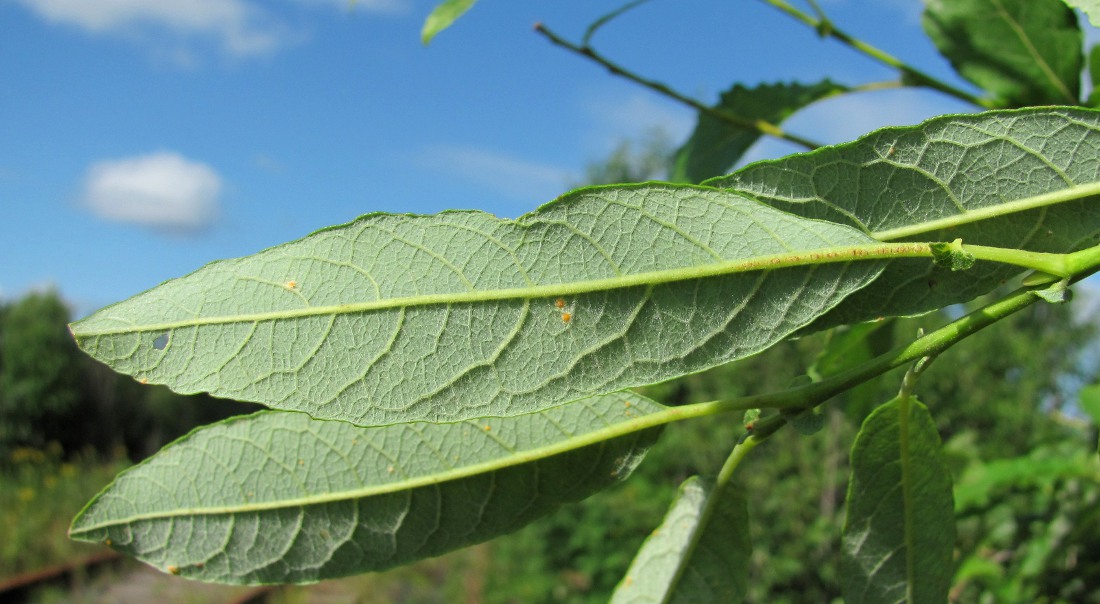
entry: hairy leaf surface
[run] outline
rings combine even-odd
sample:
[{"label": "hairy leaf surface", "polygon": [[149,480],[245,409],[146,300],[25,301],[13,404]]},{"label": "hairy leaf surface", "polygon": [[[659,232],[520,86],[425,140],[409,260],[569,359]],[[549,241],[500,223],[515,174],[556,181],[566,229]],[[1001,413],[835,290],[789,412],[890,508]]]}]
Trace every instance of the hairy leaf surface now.
[{"label": "hairy leaf surface", "polygon": [[[762,135],[758,130],[739,127],[707,113],[700,113],[697,125],[691,137],[677,152],[671,181],[697,183],[726,173]],[[844,92],[846,88],[827,79],[814,85],[792,84],[766,84],[751,88],[738,84],[721,95],[720,101],[714,109],[749,121],[762,120],[777,125],[800,109],[816,101]]]},{"label": "hairy leaf surface", "polygon": [[527,413],[587,396],[650,383],[696,371],[763,350],[816,318],[879,275],[883,261],[832,261],[765,270],[800,252],[879,243],[851,227],[793,217],[731,192],[683,185],[650,184],[582,189],[517,220],[502,220],[481,212],[447,212],[432,216],[375,214],[248,257],[218,262],[112,306],[72,326],[81,348],[118,371],[183,392],[202,392],[364,425],[423,420],[446,421]]},{"label": "hairy leaf surface", "polygon": [[[1100,111],[1068,108],[1040,108],[937,117],[917,126],[881,129],[856,141],[782,159],[756,163],[706,184],[739,190],[777,208],[803,216],[851,225],[879,239],[890,241],[951,241],[1041,252],[1066,253],[1094,245],[1100,237]],[[1022,270],[1016,267],[980,262],[969,270],[956,272],[921,261],[900,260],[891,262],[879,279],[822,319],[815,327],[852,323],[887,316],[917,314],[968,300],[988,292]]]},{"label": "hairy leaf surface", "polygon": [[1075,13],[1060,0],[925,0],[926,8],[922,19],[925,30],[937,47],[963,77],[992,93],[1007,106],[1022,106],[1056,104],[1075,104],[1079,101],[1080,73],[1083,66],[1082,37]]},{"label": "hairy leaf surface", "polygon": [[399,424],[365,429],[342,422],[313,420],[300,413],[262,412],[201,428],[124,473],[92,501],[72,524],[73,538],[104,543],[173,574],[206,581],[239,584],[307,582],[383,569],[439,554],[513,531],[565,503],[579,500],[628,476],[656,437],[657,429],[634,430],[607,440],[607,430],[664,408],[635,394],[613,393],[525,416],[445,424]]},{"label": "hairy leaf surface", "polygon": [[841,580],[845,601],[849,603],[903,603],[910,604],[946,602],[952,576],[955,532],[950,473],[942,458],[938,433],[927,409],[914,398],[904,399],[899,397],[875,410],[864,422],[851,453],[851,476],[846,502],[847,510],[843,537]]},{"label": "hairy leaf surface", "polygon": [[[693,476],[683,483],[663,522],[644,543],[612,598],[611,603],[667,603],[718,602],[729,604],[741,602],[748,589],[748,576],[751,549],[747,503],[742,491],[727,487],[717,491],[713,480]],[[712,505],[709,517],[705,511]]]}]

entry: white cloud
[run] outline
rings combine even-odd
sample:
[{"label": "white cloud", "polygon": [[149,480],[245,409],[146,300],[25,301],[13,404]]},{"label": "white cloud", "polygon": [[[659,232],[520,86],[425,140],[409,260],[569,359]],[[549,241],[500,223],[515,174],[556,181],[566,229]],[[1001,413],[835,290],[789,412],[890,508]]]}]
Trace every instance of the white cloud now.
[{"label": "white cloud", "polygon": [[97,162],[90,167],[85,178],[82,201],[95,214],[108,220],[133,223],[162,230],[181,232],[194,232],[209,226],[217,213],[217,202],[222,185],[221,180],[214,170],[204,164],[188,160],[176,153],[158,152],[149,155]]},{"label": "white cloud", "polygon": [[369,12],[386,13],[403,13],[408,11],[409,7],[409,0],[297,0],[298,3],[309,6],[316,5],[323,5],[351,11],[363,9]]},{"label": "white cloud", "polygon": [[514,200],[530,203],[534,201],[546,201],[560,194],[569,182],[574,182],[578,177],[576,172],[557,166],[523,159],[510,155],[472,146],[448,144],[435,144],[420,153],[418,160],[426,168],[482,186]]},{"label": "white cloud", "polygon": [[[79,28],[95,35],[112,35],[136,38],[182,64],[192,63],[194,42],[215,41],[228,56],[245,57],[266,54],[302,38],[302,34],[295,31],[276,16],[279,7],[271,2],[266,4],[253,0],[16,0],[44,20]],[[296,5],[307,7],[342,7],[352,12],[357,9],[378,13],[403,13],[408,0],[297,0]]]},{"label": "white cloud", "polygon": [[249,56],[270,52],[286,42],[288,36],[286,28],[279,25],[263,10],[244,0],[18,0],[26,7],[46,20],[83,29],[89,33],[134,36],[162,45],[169,41],[164,39],[164,33],[172,34],[170,43],[178,47],[171,52],[179,55],[182,51],[178,48],[195,38],[216,40],[227,54],[235,56]]}]

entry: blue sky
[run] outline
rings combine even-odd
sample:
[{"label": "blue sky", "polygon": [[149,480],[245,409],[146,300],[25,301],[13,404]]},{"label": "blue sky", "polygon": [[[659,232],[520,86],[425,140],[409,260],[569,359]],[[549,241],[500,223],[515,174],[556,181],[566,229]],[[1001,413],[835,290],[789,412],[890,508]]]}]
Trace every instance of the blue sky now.
[{"label": "blue sky", "polygon": [[[552,199],[582,178],[585,164],[603,158],[619,143],[661,128],[679,143],[695,123],[692,112],[552,45],[531,30],[535,21],[577,41],[589,22],[621,4],[621,0],[483,0],[427,48],[419,42],[419,28],[435,2],[426,0],[180,0],[9,0],[0,3],[0,297],[10,300],[36,288],[56,287],[81,315],[224,257],[246,255],[372,211],[431,213],[448,208],[475,208],[513,218]],[[894,78],[894,73],[834,42],[820,40],[805,28],[755,0],[653,0],[610,24],[594,38],[595,47],[616,61],[709,103],[734,82],[817,81],[825,74],[847,85]],[[915,123],[932,115],[971,109],[931,92],[882,92],[820,103],[786,123],[791,131],[825,142],[842,142],[881,125]],[[965,87],[919,31],[920,0],[829,0],[821,3],[839,26],[952,83]],[[767,140],[751,152],[754,158],[784,155],[797,149]]]}]

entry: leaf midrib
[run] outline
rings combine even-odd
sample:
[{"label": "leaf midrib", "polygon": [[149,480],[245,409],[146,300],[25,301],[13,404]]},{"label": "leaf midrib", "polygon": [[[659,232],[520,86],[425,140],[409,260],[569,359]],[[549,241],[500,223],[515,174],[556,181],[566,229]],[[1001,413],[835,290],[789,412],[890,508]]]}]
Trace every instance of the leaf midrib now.
[{"label": "leaf midrib", "polygon": [[948,228],[962,226],[1007,215],[1078,200],[1095,195],[1100,195],[1100,181],[1080,185],[1076,185],[1060,190],[967,211],[958,215],[922,222],[912,225],[868,233],[873,237],[883,241],[888,241],[920,235]]},{"label": "leaf midrib", "polygon": [[560,296],[568,296],[640,286],[664,284],[755,271],[888,259],[902,257],[932,257],[928,245],[921,243],[892,243],[870,242],[866,244],[820,248],[803,252],[774,254],[742,259],[613,277],[515,288],[416,295],[344,304],[307,307],[299,309],[215,316],[140,325],[128,325],[117,328],[86,330],[80,328],[82,321],[73,325],[73,335],[83,338],[132,333],[169,330],[199,326],[238,323],[254,323],[307,317],[362,313],[387,309],[511,300],[527,300]]},{"label": "leaf midrib", "polygon": [[[609,425],[603,428],[497,459],[390,483],[315,495],[229,506],[214,506],[206,508],[183,508],[138,514],[80,527],[70,531],[70,536],[75,536],[101,529],[141,521],[190,516],[227,515],[320,505],[405,491],[466,478],[536,461],[652,428],[683,418],[685,414],[683,409],[664,408],[658,411]],[[479,422],[471,420],[466,423],[482,429]],[[490,418],[480,421],[484,423],[492,422]]]}]

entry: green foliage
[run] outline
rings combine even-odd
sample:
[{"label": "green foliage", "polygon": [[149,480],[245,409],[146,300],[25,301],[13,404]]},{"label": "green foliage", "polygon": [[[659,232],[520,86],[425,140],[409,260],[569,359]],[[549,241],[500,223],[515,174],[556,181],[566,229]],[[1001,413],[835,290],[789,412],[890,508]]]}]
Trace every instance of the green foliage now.
[{"label": "green foliage", "polygon": [[439,33],[449,27],[475,4],[477,0],[445,0],[434,8],[432,12],[426,19],[421,32],[421,40],[426,46]]},{"label": "green foliage", "polygon": [[72,541],[66,537],[67,520],[115,474],[127,466],[124,460],[104,461],[93,455],[80,455],[68,460],[63,459],[60,447],[55,444],[42,450],[26,448],[14,448],[0,463],[0,526],[4,527],[3,538],[0,542],[0,579],[62,563],[67,560],[94,552],[95,547]]},{"label": "green foliage", "polygon": [[1080,73],[1083,67],[1081,34],[1075,14],[1060,0],[925,0],[924,28],[939,50],[965,78],[992,94],[1001,106],[1021,106],[1050,104],[1073,105],[1079,102]]},{"label": "green foliage", "polygon": [[908,393],[904,393],[870,414],[863,424],[852,448],[852,474],[847,497],[847,513],[843,536],[842,581],[846,602],[943,602],[951,584],[952,556],[955,537],[950,477],[941,458],[939,437],[928,409]]},{"label": "green foliage", "polygon": [[[776,83],[749,88],[739,84],[722,94],[719,103],[710,111],[700,113],[697,126],[688,141],[677,151],[670,181],[698,183],[726,173],[741,156],[762,136],[763,132],[741,126],[741,120],[759,120],[777,125],[797,111],[819,100],[845,92],[847,88],[827,80],[812,85]],[[737,121],[732,122],[725,118],[730,115],[737,116]]]},{"label": "green foliage", "polygon": [[0,327],[0,436],[0,455],[18,445],[43,446],[48,441],[59,437],[58,424],[80,401],[79,380],[84,360],[65,327],[70,314],[55,291],[29,294],[6,310]]},{"label": "green foliage", "polygon": [[[763,2],[897,71],[900,85],[927,87],[985,108],[1024,108],[934,118],[918,126],[882,128],[855,141],[750,165],[700,185],[616,184],[578,189],[512,222],[472,211],[423,216],[372,214],[249,257],[218,262],[105,309],[72,327],[80,346],[115,370],[186,393],[205,392],[313,415],[265,412],[200,428],[121,476],[75,519],[73,536],[114,546],[177,575],[233,583],[309,581],[403,564],[509,532],[626,478],[665,424],[709,416],[655,446],[666,457],[593,502],[563,509],[499,545],[504,572],[546,572],[542,582],[496,578],[494,585],[530,600],[604,600],[643,601],[828,601],[843,592],[847,601],[1086,601],[1099,595],[1087,579],[1100,555],[1096,435],[1062,418],[1074,384],[1096,381],[1087,348],[1097,329],[1072,317],[1064,304],[1074,283],[1100,270],[1100,112],[1078,107],[1083,38],[1073,12],[1059,0],[927,0],[923,23],[931,39],[962,76],[983,89],[981,98],[940,81],[843,31],[812,2],[812,16],[781,0]],[[579,46],[539,25],[548,40],[699,111],[699,128],[679,150],[673,178],[699,181],[729,169],[762,134],[815,146],[775,125],[810,102],[860,87],[735,84],[714,108],[616,65],[591,46],[592,33],[643,2],[630,2],[593,23]],[[648,180],[659,162],[637,166],[625,147],[594,179]],[[472,6],[472,0],[443,2],[425,27],[425,42]],[[668,407],[619,389],[640,386]],[[768,439],[784,441],[764,455],[749,454]],[[1084,390],[1081,409],[1094,411],[1093,390]],[[897,383],[903,393],[874,410]]]}]

